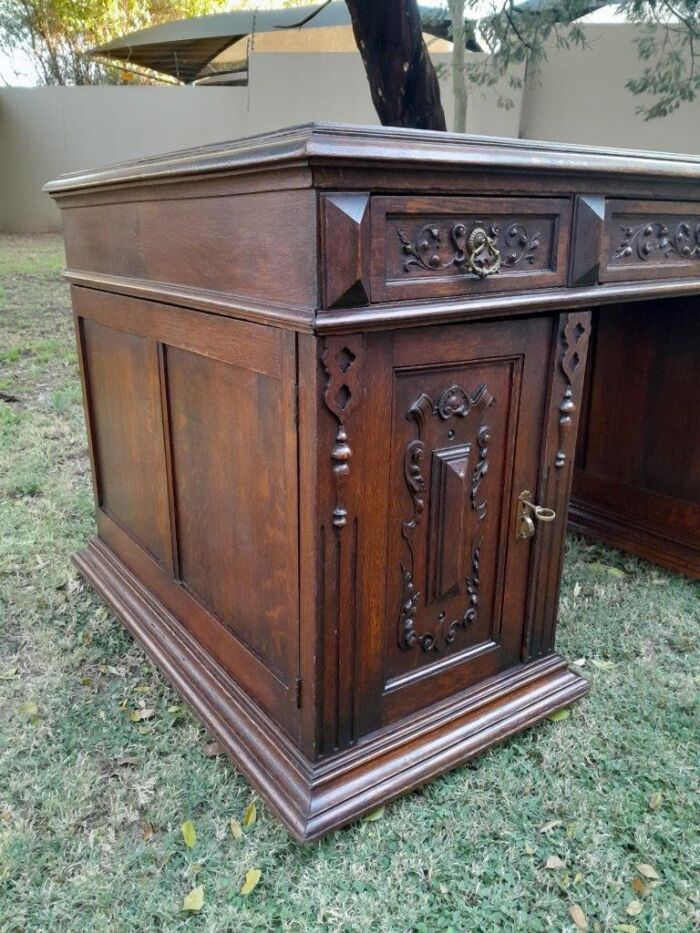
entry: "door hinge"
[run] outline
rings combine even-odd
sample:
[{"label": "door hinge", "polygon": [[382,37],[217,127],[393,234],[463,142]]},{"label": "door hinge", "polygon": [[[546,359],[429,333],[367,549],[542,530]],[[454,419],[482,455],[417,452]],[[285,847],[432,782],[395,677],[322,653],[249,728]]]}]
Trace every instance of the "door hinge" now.
[{"label": "door hinge", "polygon": [[296,678],[296,704],[297,708],[301,708],[302,687],[302,683],[301,678]]}]

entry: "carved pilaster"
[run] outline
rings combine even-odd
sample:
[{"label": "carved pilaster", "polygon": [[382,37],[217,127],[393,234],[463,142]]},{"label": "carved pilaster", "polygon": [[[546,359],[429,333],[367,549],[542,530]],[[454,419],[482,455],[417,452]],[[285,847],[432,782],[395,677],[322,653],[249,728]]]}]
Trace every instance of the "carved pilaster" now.
[{"label": "carved pilaster", "polygon": [[550,524],[539,524],[532,546],[533,575],[528,608],[528,626],[523,653],[526,660],[542,656],[552,650],[559,595],[559,581],[566,528],[568,499],[571,483],[576,442],[577,424],[580,409],[590,328],[590,311],[577,311],[560,315],[557,320],[550,376],[550,397],[547,435],[545,441],[536,501],[555,511],[558,519]]},{"label": "carved pilaster", "polygon": [[577,402],[580,398],[585,368],[585,361],[590,330],[589,313],[567,315],[560,337],[561,343],[560,366],[566,383],[559,406],[559,444],[554,465],[560,470],[567,461],[567,455],[573,455],[573,451],[569,451],[572,428],[577,411]]},{"label": "carved pilaster", "polygon": [[352,745],[356,738],[355,703],[358,530],[357,514],[348,513],[348,492],[353,452],[347,427],[351,415],[359,402],[361,389],[359,378],[362,362],[362,338],[357,336],[328,337],[324,342],[321,360],[326,379],[323,395],[325,405],[335,418],[337,427],[329,457],[332,478],[330,520],[321,527],[322,551],[321,560],[322,570],[321,605],[323,624],[323,665],[325,681],[323,700],[320,747],[325,754]]},{"label": "carved pilaster", "polygon": [[347,511],[344,504],[344,489],[350,473],[350,461],[352,457],[352,451],[345,428],[346,421],[359,400],[359,384],[358,379],[361,362],[361,337],[332,337],[326,339],[321,359],[327,379],[324,391],[324,402],[337,420],[338,426],[334,445],[331,452],[336,493],[336,504],[333,510],[333,526],[340,531],[347,524]]}]

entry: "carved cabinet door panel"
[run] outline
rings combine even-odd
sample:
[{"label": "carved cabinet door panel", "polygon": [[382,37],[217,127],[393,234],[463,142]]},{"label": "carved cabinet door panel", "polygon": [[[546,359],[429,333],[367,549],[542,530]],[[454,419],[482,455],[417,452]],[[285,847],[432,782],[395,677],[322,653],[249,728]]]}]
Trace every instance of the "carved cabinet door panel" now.
[{"label": "carved cabinet door panel", "polygon": [[518,499],[523,491],[538,490],[553,329],[551,319],[542,318],[498,323],[480,323],[403,332],[394,338],[392,368],[392,410],[389,475],[383,689],[384,721],[389,721],[519,663],[521,657],[530,579],[531,540],[516,538]]}]

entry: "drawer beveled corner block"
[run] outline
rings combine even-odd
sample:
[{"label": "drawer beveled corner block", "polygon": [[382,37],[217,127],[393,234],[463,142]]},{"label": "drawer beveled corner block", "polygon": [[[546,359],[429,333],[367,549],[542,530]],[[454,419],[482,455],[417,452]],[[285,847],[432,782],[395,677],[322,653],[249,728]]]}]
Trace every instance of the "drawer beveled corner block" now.
[{"label": "drawer beveled corner block", "polygon": [[597,284],[599,279],[601,248],[605,219],[605,197],[596,195],[584,195],[576,197],[574,214],[570,284],[580,286]]},{"label": "drawer beveled corner block", "polygon": [[324,195],[321,200],[322,252],[324,257],[323,290],[323,307],[328,308],[337,308],[366,305],[370,300],[370,270],[369,266],[370,240],[370,198],[368,193],[338,193]]}]

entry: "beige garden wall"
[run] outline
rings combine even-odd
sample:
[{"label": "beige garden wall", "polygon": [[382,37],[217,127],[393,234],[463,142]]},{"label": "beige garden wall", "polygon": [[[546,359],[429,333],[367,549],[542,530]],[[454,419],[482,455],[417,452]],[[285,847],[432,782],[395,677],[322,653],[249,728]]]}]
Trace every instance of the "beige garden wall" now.
[{"label": "beige garden wall", "polygon": [[[311,121],[335,121],[373,124],[377,122],[360,56],[353,53],[257,53],[251,56],[249,87],[85,87],[0,89],[0,229],[12,232],[41,232],[60,229],[60,217],[52,201],[40,191],[42,184],[60,174],[185,147],[239,137]],[[470,114],[469,128],[472,132],[517,135],[519,110],[503,111],[495,107],[492,100],[479,97]],[[452,121],[450,86],[445,78],[443,93],[448,120]]]},{"label": "beige garden wall", "polygon": [[[184,147],[234,138],[313,120],[377,124],[360,55],[347,52],[256,52],[251,56],[249,86],[241,88],[193,87],[130,87],[14,88],[0,89],[0,229],[12,232],[43,232],[61,228],[58,211],[40,189],[46,181],[62,173]],[[624,88],[625,80],[639,68],[629,26],[589,26],[589,50],[564,53],[554,50],[537,78],[530,75],[523,92],[515,94],[511,110],[496,107],[497,90],[484,94],[475,91],[470,100],[467,131],[475,133],[700,153],[700,105],[688,107],[668,119],[645,124],[634,113],[636,101]],[[449,125],[452,120],[452,97],[447,73],[442,81],[443,100]],[[449,64],[449,56],[435,55],[437,63]]]},{"label": "beige garden wall", "polygon": [[625,88],[626,81],[641,74],[642,69],[634,39],[637,32],[633,26],[606,24],[586,27],[587,49],[551,49],[547,61],[537,74],[530,74],[523,98],[520,133],[525,138],[583,143],[596,145],[700,154],[700,101],[685,105],[667,118],[645,122],[635,111],[640,101]]}]

